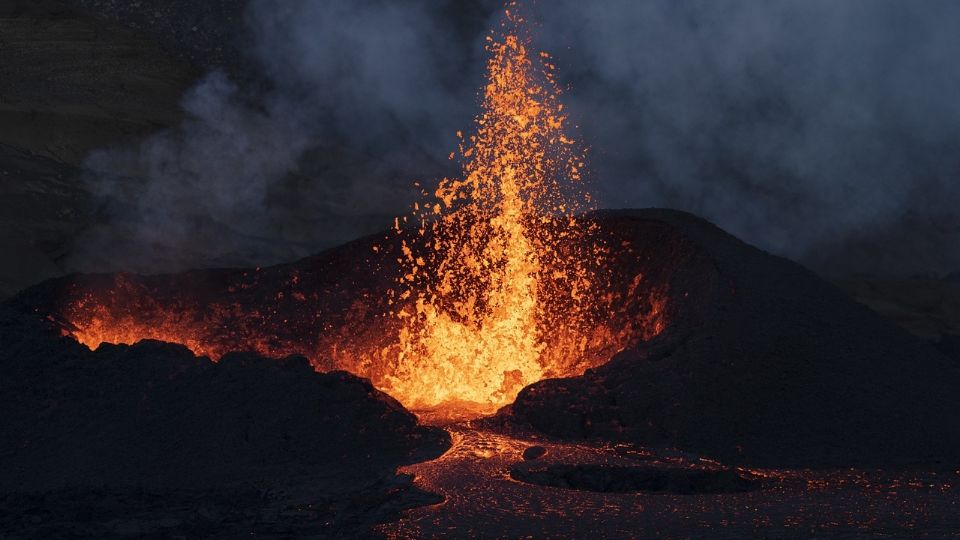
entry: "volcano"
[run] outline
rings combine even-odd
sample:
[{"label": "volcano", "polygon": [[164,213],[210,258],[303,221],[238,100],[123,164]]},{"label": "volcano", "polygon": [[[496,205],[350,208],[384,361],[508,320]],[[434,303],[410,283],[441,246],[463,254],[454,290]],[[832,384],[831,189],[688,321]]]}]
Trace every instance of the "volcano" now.
[{"label": "volcano", "polygon": [[[362,239],[293,263],[260,269],[206,270],[151,276],[121,274],[75,275],[43,282],[4,302],[0,356],[4,410],[13,412],[0,426],[0,454],[6,456],[0,483],[6,490],[48,489],[87,485],[152,485],[193,489],[255,478],[289,481],[291,474],[356,476],[439,455],[450,443],[441,429],[422,427],[397,401],[375,389],[380,365],[346,366],[317,352],[382,344],[393,320],[382,312],[391,282],[369,268],[389,268],[405,237],[387,233]],[[613,298],[628,299],[610,312],[609,329],[626,331],[630,344],[592,350],[612,350],[606,360],[568,377],[546,379],[524,387],[511,405],[472,425],[497,433],[677,449],[742,467],[926,469],[960,463],[960,427],[958,421],[960,365],[854,301],[803,267],[745,244],[702,219],[674,210],[599,211],[582,218],[596,226],[593,241],[620,246],[604,270]],[[95,319],[79,321],[75,310],[95,301]],[[657,298],[658,332],[650,333],[650,297]],[[375,384],[343,372],[341,368],[354,368]],[[420,420],[450,422],[426,410]],[[90,351],[91,335],[105,342]],[[157,337],[182,345],[157,343]]]},{"label": "volcano", "polygon": [[[693,215],[667,210],[600,211],[585,217],[597,228],[592,241],[621,247],[597,273],[607,276],[608,297],[624,303],[611,306],[600,336],[627,336],[626,344],[597,342],[588,352],[595,358],[569,362],[581,370],[572,377],[550,378],[525,387],[498,418],[567,438],[601,438],[684,448],[733,462],[777,466],[837,466],[896,462],[902,464],[960,460],[960,421],[951,413],[960,403],[954,389],[960,380],[959,364],[870,311],[799,265],[753,248]],[[123,274],[78,275],[52,280],[29,289],[4,303],[9,318],[30,320],[38,329],[29,338],[44,343],[52,358],[75,355],[80,342],[97,350],[86,355],[113,355],[116,348],[103,345],[152,339],[182,344],[198,355],[219,359],[236,350],[276,357],[305,354],[316,371],[347,370],[381,385],[391,364],[353,363],[360,350],[380,350],[398,331],[388,313],[389,272],[407,238],[386,234],[361,239],[294,263],[265,268],[209,270],[150,276]],[[24,365],[18,347],[5,347],[8,365]],[[420,414],[432,419],[436,412],[428,409]]]},{"label": "volcano", "polygon": [[960,531],[957,507],[960,469],[960,362],[910,335],[803,267],[752,247],[697,216],[669,209],[598,210],[588,187],[586,151],[574,138],[549,53],[535,53],[517,2],[507,2],[501,28],[486,39],[487,77],[472,134],[458,133],[461,175],[417,184],[422,196],[386,230],[289,263],[265,267],[202,269],[162,274],[107,273],[67,275],[35,285],[0,303],[0,529],[20,537],[197,536],[342,537],[586,537],[689,536],[693,525],[739,537],[766,533],[769,526],[816,532],[912,534],[920,523],[933,534]]}]

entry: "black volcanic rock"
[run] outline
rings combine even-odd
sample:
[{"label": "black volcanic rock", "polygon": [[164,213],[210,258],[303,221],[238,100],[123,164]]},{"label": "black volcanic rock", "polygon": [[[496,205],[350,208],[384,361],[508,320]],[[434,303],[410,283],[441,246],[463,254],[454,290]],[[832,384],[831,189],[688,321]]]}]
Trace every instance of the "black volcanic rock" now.
[{"label": "black volcanic rock", "polygon": [[712,471],[695,469],[631,466],[614,466],[591,464],[555,464],[547,466],[528,467],[516,466],[510,469],[510,478],[527,483],[555,487],[607,493],[658,492],[681,494],[713,494],[746,492],[754,487],[753,482],[731,470]]},{"label": "black volcanic rock", "polygon": [[540,458],[546,454],[546,450],[543,446],[535,445],[536,446],[531,446],[525,449],[522,454],[523,459],[529,461],[536,460]]},{"label": "black volcanic rock", "polygon": [[0,312],[0,433],[0,492],[21,492],[83,487],[188,489],[233,486],[269,488],[304,482],[319,490],[335,485],[359,487],[376,479],[392,475],[397,465],[439,454],[448,444],[448,435],[440,429],[417,426],[416,418],[365,380],[344,372],[316,373],[304,358],[269,359],[248,353],[230,353],[217,364],[178,345],[146,340],[132,346],[104,345],[93,353],[70,338],[52,337],[44,326],[5,307]]},{"label": "black volcanic rock", "polygon": [[[67,166],[82,166],[91,151],[111,145],[123,144],[178,123],[183,116],[180,102],[183,94],[203,72],[165,52],[157,40],[117,24],[97,19],[69,8],[60,0],[0,0],[0,27],[4,45],[0,51],[0,142]],[[17,178],[15,183],[24,191],[35,191],[26,178]],[[60,207],[50,200],[42,210],[55,216]],[[117,2],[142,12],[137,2]],[[42,235],[45,227],[34,226],[31,233]],[[85,189],[83,182],[74,181],[73,189]],[[5,167],[5,156],[0,152],[0,167]],[[66,4],[77,4],[82,2],[70,0]]]},{"label": "black volcanic rock", "polygon": [[155,37],[170,54],[203,68],[230,67],[234,72],[248,67],[240,46],[251,39],[244,27],[244,14],[248,0],[208,0],[204,2],[192,2],[188,0],[142,0],[135,2],[112,0],[61,0],[65,5],[96,18],[118,24]]},{"label": "black volcanic rock", "polygon": [[[685,213],[663,210],[602,212],[596,217],[602,228],[626,239],[643,238],[650,231],[666,225],[695,245],[699,267],[673,267],[667,329],[655,339],[617,354],[609,363],[580,377],[541,381],[522,390],[507,416],[549,434],[570,438],[594,438],[679,447],[717,457],[731,463],[777,466],[823,467],[857,465],[932,465],[938,462],[960,463],[960,368],[957,363],[850,298],[803,267],[747,245],[709,223]],[[676,248],[666,244],[658,249],[667,253]],[[662,258],[651,245],[651,259]]]},{"label": "black volcanic rock", "polygon": [[960,361],[960,336],[953,334],[943,334],[936,344],[937,349],[945,355],[957,361]]}]

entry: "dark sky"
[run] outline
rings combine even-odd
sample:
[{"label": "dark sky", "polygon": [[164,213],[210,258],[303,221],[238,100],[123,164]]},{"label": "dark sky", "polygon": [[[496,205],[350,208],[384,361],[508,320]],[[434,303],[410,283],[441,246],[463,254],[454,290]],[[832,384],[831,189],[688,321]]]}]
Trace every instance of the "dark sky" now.
[{"label": "dark sky", "polygon": [[[542,0],[525,5],[536,46],[554,54],[571,115],[580,126],[576,136],[589,146],[593,186],[603,207],[669,206],[695,212],[764,249],[805,262],[825,272],[941,273],[960,268],[957,176],[960,172],[960,3],[950,1],[838,0],[722,1]],[[147,178],[140,229],[145,237],[162,236],[186,243],[217,242],[216,235],[197,234],[194,216],[204,214],[243,237],[291,226],[277,215],[276,186],[297,177],[300,196],[288,198],[283,213],[338,216],[347,226],[303,236],[307,245],[320,246],[384,226],[413,200],[412,182],[455,172],[444,157],[456,147],[455,131],[469,129],[483,75],[482,38],[497,24],[500,2],[253,0],[247,8],[239,53],[257,74],[252,80],[230,70],[213,72],[185,96],[183,104],[192,117],[181,128],[152,137],[141,144],[94,154],[89,164],[100,171],[121,171]],[[357,164],[347,173],[329,166],[330,153]],[[105,175],[94,180],[105,194],[116,188]]]}]

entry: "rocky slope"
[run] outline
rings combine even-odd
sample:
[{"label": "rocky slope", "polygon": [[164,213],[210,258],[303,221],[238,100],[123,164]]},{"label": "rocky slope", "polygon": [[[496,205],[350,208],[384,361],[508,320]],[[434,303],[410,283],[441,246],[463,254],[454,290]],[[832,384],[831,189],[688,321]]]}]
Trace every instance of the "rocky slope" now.
[{"label": "rocky slope", "polygon": [[618,354],[611,362],[580,377],[542,381],[524,389],[506,415],[550,434],[575,438],[597,438],[674,446],[708,455],[730,463],[779,466],[830,467],[864,464],[888,466],[926,466],[937,462],[960,462],[960,394],[960,364],[846,296],[842,291],[798,265],[753,248],[704,221],[682,212],[656,211],[607,212],[601,222],[627,236],[642,236],[651,223],[666,223],[695,244],[700,253],[711,261],[711,268],[691,278],[714,283],[714,294],[690,300],[700,306],[694,319],[682,310],[674,312],[665,332],[655,340]]}]

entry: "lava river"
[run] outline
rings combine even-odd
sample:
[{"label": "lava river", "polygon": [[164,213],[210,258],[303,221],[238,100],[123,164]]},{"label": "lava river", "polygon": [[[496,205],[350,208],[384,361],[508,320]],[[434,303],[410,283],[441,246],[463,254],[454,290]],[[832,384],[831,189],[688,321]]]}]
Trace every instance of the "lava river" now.
[{"label": "lava river", "polygon": [[[855,469],[824,471],[736,469],[737,475],[749,481],[752,488],[734,493],[685,493],[653,492],[609,493],[536,485],[513,479],[511,469],[571,464],[663,471],[720,471],[725,468],[716,462],[673,450],[614,445],[557,442],[532,435],[508,435],[467,422],[447,427],[454,441],[449,451],[437,459],[404,467],[401,472],[414,475],[417,488],[443,495],[443,503],[408,510],[398,521],[380,526],[380,532],[391,538],[469,537],[594,538],[688,537],[700,534],[731,538],[778,535],[803,535],[911,537],[921,533],[931,537],[945,537],[960,527],[960,470],[896,473]],[[543,447],[547,452],[537,460],[525,461],[521,453],[533,445]]]}]

